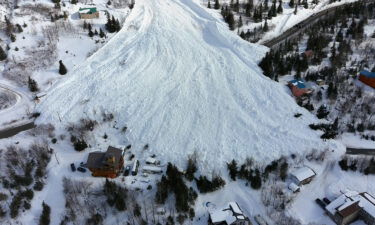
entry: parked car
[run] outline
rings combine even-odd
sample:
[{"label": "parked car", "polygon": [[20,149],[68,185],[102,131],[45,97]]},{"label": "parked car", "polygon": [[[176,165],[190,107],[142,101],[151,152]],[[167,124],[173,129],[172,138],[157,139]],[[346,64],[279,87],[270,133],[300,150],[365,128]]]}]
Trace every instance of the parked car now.
[{"label": "parked car", "polygon": [[124,176],[129,176],[131,168],[130,166],[126,166],[125,170],[124,171]]},{"label": "parked car", "polygon": [[73,163],[70,164],[70,165],[72,172],[75,172],[76,170],[75,164]]},{"label": "parked car", "polygon": [[328,204],[327,205],[331,203],[331,201],[325,197],[326,198],[323,198],[324,203]]},{"label": "parked car", "polygon": [[133,175],[131,176],[136,176],[138,172],[139,165],[139,161],[136,159],[135,158],[133,165],[131,174]]},{"label": "parked car", "polygon": [[85,173],[86,171],[86,169],[82,167],[78,167],[77,170],[80,172]]},{"label": "parked car", "polygon": [[315,201],[321,208],[325,209],[326,205],[321,199],[317,198]]}]

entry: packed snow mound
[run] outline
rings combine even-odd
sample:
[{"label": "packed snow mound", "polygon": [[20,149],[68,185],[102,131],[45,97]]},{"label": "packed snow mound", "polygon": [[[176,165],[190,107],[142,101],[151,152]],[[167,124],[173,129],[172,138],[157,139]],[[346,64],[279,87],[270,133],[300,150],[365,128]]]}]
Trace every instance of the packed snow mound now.
[{"label": "packed snow mound", "polygon": [[[105,46],[91,57],[82,65],[71,71],[61,82],[54,86],[46,99],[37,109],[43,114],[38,120],[39,123],[65,124],[87,117],[100,119],[103,112],[112,112],[119,123],[126,124],[130,129],[127,138],[136,154],[142,152],[142,146],[148,143],[151,151],[157,154],[161,159],[184,166],[188,155],[198,152],[200,168],[210,168],[220,166],[234,158],[241,161],[250,156],[260,160],[264,159],[269,160],[295,152],[299,153],[314,148],[323,150],[324,146],[317,133],[309,129],[307,125],[314,121],[314,117],[296,105],[283,86],[263,76],[257,64],[266,51],[265,47],[247,43],[228,29],[226,25],[213,14],[191,0],[137,0],[134,8],[121,31]],[[301,111],[304,115],[297,119],[292,115]]]}]

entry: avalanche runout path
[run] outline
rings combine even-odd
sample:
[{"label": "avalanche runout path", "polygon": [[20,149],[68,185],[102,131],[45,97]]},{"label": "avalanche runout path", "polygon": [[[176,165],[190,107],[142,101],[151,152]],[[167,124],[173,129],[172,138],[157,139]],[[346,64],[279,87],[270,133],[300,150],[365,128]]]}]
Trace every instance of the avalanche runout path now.
[{"label": "avalanche runout path", "polygon": [[[53,122],[63,125],[87,117],[100,120],[102,112],[112,112],[118,121],[124,123],[131,129],[127,137],[137,151],[146,143],[150,145],[150,150],[165,160],[184,166],[188,155],[197,152],[199,156],[199,166],[203,168],[215,168],[232,159],[243,160],[247,157],[270,160],[294,152],[300,153],[314,148],[322,149],[327,145],[320,140],[319,135],[308,128],[308,124],[315,122],[314,117],[303,109],[297,106],[285,87],[263,76],[257,64],[266,51],[266,47],[248,43],[229,30],[226,25],[215,12],[204,8],[192,0],[137,0],[121,31],[105,46],[93,55],[84,63],[68,74],[66,78],[54,86],[45,101],[38,107],[42,114],[37,123]],[[299,112],[303,114],[302,119],[292,116]],[[59,114],[63,122],[59,123]]]}]

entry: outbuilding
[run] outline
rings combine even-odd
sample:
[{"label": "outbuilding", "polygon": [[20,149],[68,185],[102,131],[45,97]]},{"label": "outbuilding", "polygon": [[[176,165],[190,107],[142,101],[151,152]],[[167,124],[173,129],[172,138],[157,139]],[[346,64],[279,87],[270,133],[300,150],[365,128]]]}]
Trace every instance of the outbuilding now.
[{"label": "outbuilding", "polygon": [[302,167],[298,169],[291,173],[291,177],[294,183],[299,186],[306,184],[310,182],[316,174],[311,168],[307,167]]}]

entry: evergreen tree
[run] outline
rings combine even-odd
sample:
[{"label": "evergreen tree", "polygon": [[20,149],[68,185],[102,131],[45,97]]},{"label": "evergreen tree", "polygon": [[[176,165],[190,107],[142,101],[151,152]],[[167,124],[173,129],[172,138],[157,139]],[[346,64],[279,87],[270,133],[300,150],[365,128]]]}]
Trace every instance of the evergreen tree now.
[{"label": "evergreen tree", "polygon": [[210,0],[208,2],[208,3],[207,7],[210,8],[211,8]]},{"label": "evergreen tree", "polygon": [[269,28],[268,27],[267,19],[266,19],[263,27],[263,31],[266,32],[267,32]]},{"label": "evergreen tree", "polygon": [[105,36],[105,34],[101,28],[100,27],[99,34],[100,38],[104,38]]},{"label": "evergreen tree", "polygon": [[30,91],[33,92],[37,92],[39,89],[36,81],[30,77],[28,77],[28,86]]},{"label": "evergreen tree", "polygon": [[295,4],[294,1],[295,0],[290,0],[289,5],[292,9],[293,8]]},{"label": "evergreen tree", "polygon": [[220,5],[219,0],[215,0],[214,9],[220,9]]},{"label": "evergreen tree", "polygon": [[329,113],[329,112],[326,107],[325,105],[321,105],[318,109],[317,113],[317,117],[320,119],[326,118]]},{"label": "evergreen tree", "polygon": [[251,17],[251,11],[253,8],[253,0],[248,0],[248,1],[245,5],[245,14],[247,17]]},{"label": "evergreen tree", "polygon": [[307,0],[304,0],[303,3],[304,8],[307,9],[308,8],[308,4]]},{"label": "evergreen tree", "polygon": [[94,35],[94,34],[91,29],[90,29],[88,33],[89,37],[93,37]]},{"label": "evergreen tree", "polygon": [[86,21],[87,20],[84,20],[83,25],[83,29],[88,29],[88,25]]},{"label": "evergreen tree", "polygon": [[188,162],[188,164],[185,175],[188,180],[191,181],[194,179],[194,173],[197,171],[196,160],[194,157],[189,157]]},{"label": "evergreen tree", "polygon": [[39,225],[49,225],[50,223],[50,217],[51,209],[49,205],[47,205],[43,200],[42,205],[42,213],[39,219]]},{"label": "evergreen tree", "polygon": [[236,0],[236,3],[234,5],[234,11],[238,13],[239,13],[239,0]]},{"label": "evergreen tree", "polygon": [[277,15],[277,13],[276,0],[274,0],[271,8],[272,12],[271,10],[272,14],[272,17],[276,17]]},{"label": "evergreen tree", "polygon": [[283,13],[282,0],[279,0],[279,5],[277,9],[277,13],[282,14]]},{"label": "evergreen tree", "polygon": [[231,179],[235,181],[237,176],[238,170],[237,163],[234,159],[229,163],[227,164],[227,168],[228,168]]},{"label": "evergreen tree", "polygon": [[228,23],[230,30],[234,30],[235,28],[235,22],[233,13],[230,11],[229,10],[227,17],[225,19],[226,22]]},{"label": "evergreen tree", "polygon": [[264,11],[268,11],[269,10],[268,1],[269,0],[265,0],[264,3],[264,8],[263,6]]},{"label": "evergreen tree", "polygon": [[238,26],[239,28],[243,26],[242,16],[240,15],[238,23]]},{"label": "evergreen tree", "polygon": [[71,0],[71,4],[77,4],[78,2],[78,0]]},{"label": "evergreen tree", "polygon": [[298,5],[296,4],[295,6],[294,15],[296,15],[298,11]]},{"label": "evergreen tree", "polygon": [[282,163],[280,167],[280,177],[282,181],[285,181],[286,178],[288,173],[288,164],[286,161]]},{"label": "evergreen tree", "polygon": [[261,188],[262,182],[262,181],[259,170],[257,168],[255,171],[255,177],[254,175],[251,179],[251,186],[253,189],[257,189]]},{"label": "evergreen tree", "polygon": [[7,58],[7,54],[6,53],[0,45],[0,61],[2,61],[6,59]]},{"label": "evergreen tree", "polygon": [[67,70],[65,66],[62,61],[61,59],[59,62],[59,74],[61,75],[65,75],[67,72]]},{"label": "evergreen tree", "polygon": [[114,25],[115,31],[117,32],[121,30],[121,26],[119,21],[120,20],[116,19]]}]

